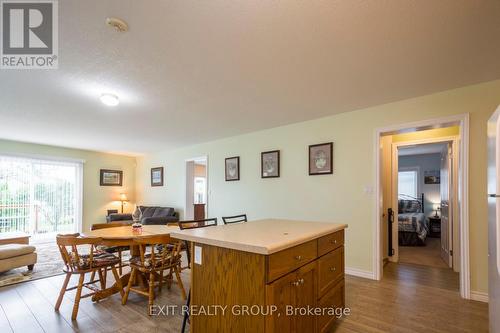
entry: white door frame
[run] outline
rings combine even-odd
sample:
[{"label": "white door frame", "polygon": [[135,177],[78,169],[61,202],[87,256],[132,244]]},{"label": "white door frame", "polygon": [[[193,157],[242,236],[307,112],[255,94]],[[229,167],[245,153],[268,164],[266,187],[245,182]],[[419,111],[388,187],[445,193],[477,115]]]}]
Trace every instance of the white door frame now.
[{"label": "white door frame", "polygon": [[[398,152],[401,147],[424,144],[443,143],[452,143],[455,152],[455,147],[458,147],[460,142],[459,136],[444,136],[439,138],[423,139],[411,140],[400,142],[392,143],[391,147],[392,161],[392,169],[391,176],[393,181],[392,184],[392,190],[391,207],[398,207],[398,172],[405,169],[398,167],[398,163],[399,156]],[[397,224],[396,222],[392,235],[393,241],[394,255],[388,260],[394,262],[399,262],[399,250]],[[458,193],[458,187],[453,180],[449,180],[452,182],[454,190],[453,193],[453,203],[455,202],[456,198],[455,198]],[[452,205],[452,210],[453,214],[451,219],[453,227],[455,225],[454,216],[455,205]],[[419,197],[421,193],[420,184],[418,185],[417,197]],[[395,221],[397,221],[397,211],[394,212],[395,217]],[[456,171],[455,165],[451,167]]]},{"label": "white door frame", "polygon": [[462,298],[470,299],[470,276],[469,253],[469,187],[468,183],[469,153],[469,114],[460,114],[451,116],[408,123],[393,125],[376,129],[374,134],[375,138],[374,142],[376,191],[375,199],[375,221],[373,233],[373,277],[377,280],[381,280],[383,273],[383,268],[381,232],[381,228],[383,224],[381,219],[382,205],[381,163],[380,142],[380,138],[382,134],[392,132],[396,133],[403,130],[414,129],[429,129],[442,127],[457,124],[460,126],[459,157],[459,173],[458,177],[459,195],[459,213],[460,219],[459,223],[460,245],[460,294]]},{"label": "white door frame", "polygon": [[[207,155],[201,155],[201,156],[185,159],[184,164],[184,183],[185,185],[187,179],[186,164],[187,162],[201,160],[201,159],[205,159],[206,163],[206,180],[205,184],[206,188],[206,204],[205,206],[206,216],[210,216],[208,215],[209,209],[209,156]],[[184,185],[184,217],[185,219],[185,214],[187,210],[186,193],[186,186]]]}]

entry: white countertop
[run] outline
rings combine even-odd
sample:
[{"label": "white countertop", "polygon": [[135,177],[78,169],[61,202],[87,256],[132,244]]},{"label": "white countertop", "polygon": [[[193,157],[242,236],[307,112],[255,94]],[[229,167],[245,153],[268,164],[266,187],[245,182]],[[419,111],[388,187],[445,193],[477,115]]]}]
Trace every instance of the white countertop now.
[{"label": "white countertop", "polygon": [[267,255],[295,246],[328,234],[347,228],[347,224],[340,224],[320,222],[288,220],[276,219],[268,219],[225,225],[221,225],[214,227],[208,227],[196,229],[175,231],[170,234],[175,238],[194,242],[249,252]]}]

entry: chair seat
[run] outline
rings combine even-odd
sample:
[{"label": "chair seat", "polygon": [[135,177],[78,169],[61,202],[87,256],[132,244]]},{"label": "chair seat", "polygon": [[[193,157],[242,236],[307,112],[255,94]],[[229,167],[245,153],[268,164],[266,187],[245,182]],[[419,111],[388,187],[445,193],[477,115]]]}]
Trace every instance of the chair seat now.
[{"label": "chair seat", "polygon": [[[164,245],[158,245],[157,244],[156,249],[158,252],[162,252],[163,250]],[[181,251],[185,251],[187,247],[186,248],[186,243],[183,241],[181,244],[181,248],[180,246]],[[172,251],[175,245],[173,244],[167,244],[166,246],[169,251]]]},{"label": "chair seat", "polygon": [[131,266],[143,270],[148,271],[157,270],[161,268],[165,269],[174,266],[180,262],[181,258],[180,254],[175,257],[171,262],[168,255],[165,259],[166,263],[162,267],[162,259],[161,254],[155,253],[155,267],[152,266],[152,259],[151,254],[146,254],[144,257],[144,264],[142,264],[140,257],[132,257],[129,261]]},{"label": "chair seat", "polygon": [[[81,270],[86,270],[86,269],[103,267],[108,266],[112,266],[120,263],[120,259],[114,255],[101,250],[97,250],[93,255],[92,262],[90,259],[90,255],[87,254],[79,255],[79,262]],[[74,252],[70,254],[72,262],[76,262],[76,256],[74,256]]]},{"label": "chair seat", "polygon": [[116,253],[122,251],[126,251],[130,250],[130,247],[128,246],[110,246],[100,245],[96,248],[99,250],[104,251],[108,253]]}]

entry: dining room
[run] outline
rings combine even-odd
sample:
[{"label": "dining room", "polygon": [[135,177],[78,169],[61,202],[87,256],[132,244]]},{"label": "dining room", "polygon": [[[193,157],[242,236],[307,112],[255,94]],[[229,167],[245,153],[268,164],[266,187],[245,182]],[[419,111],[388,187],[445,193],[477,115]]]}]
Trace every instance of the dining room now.
[{"label": "dining room", "polygon": [[[0,0],[0,297],[0,332],[268,332],[499,332],[495,313],[499,298],[495,257],[491,206],[497,191],[488,187],[489,175],[487,137],[494,129],[488,120],[500,104],[500,4],[499,0],[381,1],[251,1],[23,0]],[[459,270],[460,278],[449,268],[424,264],[421,258],[397,265],[399,242],[395,206],[389,207],[380,199],[396,188],[399,168],[382,168],[380,164],[398,162],[393,137],[451,129],[455,132],[448,163],[458,189],[442,202],[420,195],[416,178],[437,183],[439,168],[429,167],[407,174],[413,187],[404,222],[412,239],[427,227],[414,216],[429,215],[428,233],[441,234],[440,251]],[[451,217],[459,226],[449,231],[448,202],[459,202]]]}]

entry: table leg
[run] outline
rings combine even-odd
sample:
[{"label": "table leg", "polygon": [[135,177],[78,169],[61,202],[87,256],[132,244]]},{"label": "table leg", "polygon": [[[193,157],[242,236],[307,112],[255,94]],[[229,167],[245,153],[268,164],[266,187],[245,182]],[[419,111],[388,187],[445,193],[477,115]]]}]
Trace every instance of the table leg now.
[{"label": "table leg", "polygon": [[[103,290],[97,291],[91,298],[93,302],[97,302],[98,301],[106,298],[116,293],[120,293],[120,289],[115,280],[115,283],[110,287]],[[130,272],[120,277],[121,285],[125,287],[128,283],[130,276]]]}]

